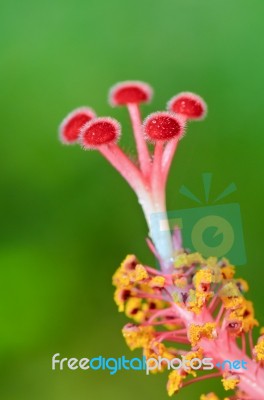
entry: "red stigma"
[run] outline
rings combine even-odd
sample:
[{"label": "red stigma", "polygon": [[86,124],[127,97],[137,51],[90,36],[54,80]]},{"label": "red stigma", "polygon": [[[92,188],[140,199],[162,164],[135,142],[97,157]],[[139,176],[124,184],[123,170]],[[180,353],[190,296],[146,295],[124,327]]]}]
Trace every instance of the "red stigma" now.
[{"label": "red stigma", "polygon": [[159,140],[166,141],[175,138],[180,138],[184,132],[184,128],[185,124],[183,119],[179,116],[168,112],[157,112],[150,115],[144,122],[144,130],[146,135],[150,140],[155,141]]},{"label": "red stigma", "polygon": [[183,115],[186,119],[194,119],[198,120],[204,118],[206,114],[207,110],[206,104],[202,98],[196,94],[187,92],[183,92],[173,97],[168,103],[168,109],[173,112]]},{"label": "red stigma", "polygon": [[151,87],[147,84],[142,82],[136,81],[127,81],[116,84],[110,91],[109,99],[111,106],[115,106],[131,104],[136,104],[150,101],[152,96],[152,91]]},{"label": "red stigma", "polygon": [[81,127],[92,119],[96,117],[95,112],[89,108],[83,107],[72,111],[63,121],[60,126],[60,136],[62,141],[66,144],[71,144],[77,142],[79,137]]},{"label": "red stigma", "polygon": [[98,118],[94,119],[86,124],[81,128],[80,135],[80,140],[84,148],[95,148],[99,147],[103,145],[109,144],[117,141],[117,140],[120,135],[120,124],[115,120],[111,118],[105,117],[101,117],[103,118]]}]

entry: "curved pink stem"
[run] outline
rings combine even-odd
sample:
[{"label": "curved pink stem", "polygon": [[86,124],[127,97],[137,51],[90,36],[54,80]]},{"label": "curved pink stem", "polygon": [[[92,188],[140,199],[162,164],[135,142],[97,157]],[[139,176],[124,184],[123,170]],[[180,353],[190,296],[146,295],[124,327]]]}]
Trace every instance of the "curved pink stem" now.
[{"label": "curved pink stem", "polygon": [[129,184],[133,190],[137,193],[144,189],[145,184],[142,176],[139,170],[121,149],[115,144],[109,144],[111,145],[101,146],[99,149],[100,152],[110,163],[123,177]]},{"label": "curved pink stem", "polygon": [[149,176],[150,172],[151,165],[151,161],[147,144],[144,137],[140,112],[138,104],[131,103],[127,105],[133,129],[137,150],[140,166],[142,172],[145,177]]}]

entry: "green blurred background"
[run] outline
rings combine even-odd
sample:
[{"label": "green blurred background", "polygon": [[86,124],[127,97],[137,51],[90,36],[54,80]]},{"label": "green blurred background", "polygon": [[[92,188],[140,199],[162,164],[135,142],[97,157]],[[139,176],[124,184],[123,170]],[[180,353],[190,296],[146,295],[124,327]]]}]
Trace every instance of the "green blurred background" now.
[{"label": "green blurred background", "polygon": [[[111,115],[121,120],[124,133],[122,143],[126,151],[134,152],[126,109],[111,109],[107,103],[108,88],[117,81],[128,79],[144,80],[155,86],[154,102],[144,108],[144,114],[163,108],[167,100],[178,91],[188,90],[200,93],[209,104],[209,116],[203,123],[192,124],[180,147],[170,177],[168,191],[168,209],[193,207],[193,203],[178,193],[182,183],[191,188],[196,195],[202,196],[201,173],[210,171],[214,177],[212,195],[216,196],[231,182],[237,183],[238,191],[222,202],[239,202],[241,206],[248,262],[238,270],[249,282],[258,317],[263,325],[262,301],[264,272],[262,263],[263,235],[263,111],[264,67],[263,20],[264,4],[262,0],[245,1],[183,0],[150,1],[48,0],[44,2],[11,0],[1,3],[0,41],[1,45],[0,71],[1,133],[0,159],[1,175],[1,237],[0,260],[1,268],[0,287],[1,326],[0,333],[1,370],[0,397],[7,400],[135,399],[166,399],[165,385],[167,374],[147,377],[142,372],[122,372],[110,377],[107,372],[51,371],[51,356],[58,352],[65,356],[135,356],[126,347],[120,331],[127,319],[118,313],[112,299],[111,276],[125,255],[132,252],[145,262],[154,262],[144,241],[147,231],[141,212],[133,193],[113,169],[95,152],[84,152],[78,146],[70,147],[61,146],[57,137],[57,125],[71,109],[81,105],[90,105],[101,115]],[[201,392],[221,387],[212,381],[187,388],[178,395],[179,399],[198,399]]]}]

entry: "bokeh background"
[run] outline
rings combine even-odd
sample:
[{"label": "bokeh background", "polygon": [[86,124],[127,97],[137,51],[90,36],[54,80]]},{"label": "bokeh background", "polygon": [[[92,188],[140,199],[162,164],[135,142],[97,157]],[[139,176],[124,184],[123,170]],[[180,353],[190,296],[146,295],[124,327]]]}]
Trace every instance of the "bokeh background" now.
[{"label": "bokeh background", "polygon": [[[72,109],[81,105],[91,105],[101,115],[112,115],[121,121],[124,133],[122,143],[127,152],[135,152],[126,109],[111,109],[107,103],[108,88],[117,81],[128,79],[144,80],[155,86],[154,102],[144,108],[143,114],[163,108],[167,100],[178,91],[188,90],[200,93],[209,104],[208,118],[202,123],[192,124],[180,147],[170,175],[168,191],[168,209],[194,207],[192,201],[178,194],[182,184],[190,187],[197,196],[203,197],[201,174],[205,172],[213,172],[212,196],[217,196],[231,181],[236,183],[239,190],[221,203],[238,202],[241,207],[248,262],[238,270],[249,282],[258,317],[264,325],[263,308],[263,153],[264,29],[263,20],[264,4],[262,0],[241,1],[177,0],[156,1],[48,0],[44,2],[11,0],[1,3],[0,42],[1,46],[0,77],[1,143],[0,147],[1,195],[0,297],[1,317],[0,342],[1,368],[0,397],[7,400],[135,399],[166,399],[166,374],[148,377],[140,372],[120,372],[112,377],[107,372],[51,371],[51,356],[57,352],[66,357],[140,355],[127,349],[120,332],[127,318],[117,313],[112,297],[111,275],[127,253],[134,253],[145,262],[154,262],[145,243],[147,229],[135,197],[127,185],[98,153],[82,151],[78,146],[66,147],[58,142],[57,127],[63,117]],[[179,399],[198,399],[201,392],[214,389],[221,391],[220,384],[211,381],[187,388],[178,395]]]}]

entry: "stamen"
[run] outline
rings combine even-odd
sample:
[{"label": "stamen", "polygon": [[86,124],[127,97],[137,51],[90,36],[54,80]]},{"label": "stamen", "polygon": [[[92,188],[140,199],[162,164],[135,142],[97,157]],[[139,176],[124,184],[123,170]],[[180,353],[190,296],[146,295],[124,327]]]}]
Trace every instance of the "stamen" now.
[{"label": "stamen", "polygon": [[252,330],[249,330],[248,334],[249,344],[250,350],[252,357],[254,354],[254,344],[253,339]]},{"label": "stamen", "polygon": [[246,353],[246,339],[244,331],[241,336],[241,341],[242,349],[243,353]]},{"label": "stamen", "polygon": [[216,322],[217,324],[221,322],[220,321],[222,317],[224,312],[225,312],[225,307],[222,305],[220,308],[220,309],[216,318]]},{"label": "stamen", "polygon": [[185,387],[194,383],[208,379],[214,378],[222,376],[223,375],[219,372],[215,372],[217,373],[207,374],[202,376],[186,381],[183,385],[183,387]]}]

